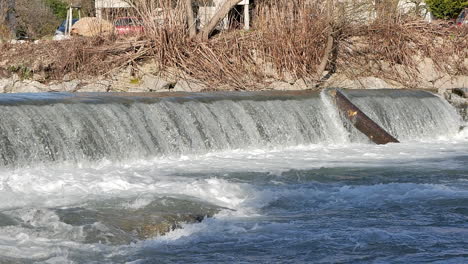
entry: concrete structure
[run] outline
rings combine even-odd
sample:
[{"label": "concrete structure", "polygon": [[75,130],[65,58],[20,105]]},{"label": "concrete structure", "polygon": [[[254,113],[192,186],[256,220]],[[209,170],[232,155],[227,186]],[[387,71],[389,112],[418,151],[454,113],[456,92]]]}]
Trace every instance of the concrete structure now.
[{"label": "concrete structure", "polygon": [[126,1],[122,0],[95,0],[96,17],[101,18],[102,18],[102,13],[103,9],[108,8],[129,8],[131,7]]},{"label": "concrete structure", "polygon": [[[207,24],[208,22],[222,5],[225,0],[213,0],[211,1],[207,1],[208,4],[199,6],[199,10],[197,18],[200,26]],[[124,0],[95,0],[96,17],[101,18],[103,13],[103,9],[126,8],[132,7]],[[243,11],[244,21],[244,29],[248,30],[250,27],[250,17],[249,8],[250,0],[240,0],[239,5],[244,7]],[[225,18],[223,25],[225,29],[228,25],[228,18]]]},{"label": "concrete structure", "polygon": [[[200,5],[197,19],[198,18],[200,25],[200,27],[202,27],[209,22],[209,21],[214,15],[222,5],[225,1],[226,0],[213,0],[210,4],[204,5]],[[250,0],[241,0],[238,5],[243,6],[244,25],[244,29],[247,30],[250,28],[250,14],[249,10],[250,6]],[[227,28],[229,23],[228,18],[227,16],[223,21],[223,25],[222,26],[223,28]]]}]

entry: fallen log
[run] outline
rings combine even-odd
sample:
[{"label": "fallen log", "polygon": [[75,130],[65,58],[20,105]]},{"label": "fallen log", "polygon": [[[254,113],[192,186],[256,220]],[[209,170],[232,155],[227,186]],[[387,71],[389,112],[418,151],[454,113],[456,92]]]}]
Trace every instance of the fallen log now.
[{"label": "fallen log", "polygon": [[372,141],[377,144],[398,143],[400,142],[376,123],[363,112],[348,99],[342,92],[337,89],[333,89],[330,93],[333,98],[335,103],[339,110],[341,114],[349,120],[353,125],[355,127]]}]

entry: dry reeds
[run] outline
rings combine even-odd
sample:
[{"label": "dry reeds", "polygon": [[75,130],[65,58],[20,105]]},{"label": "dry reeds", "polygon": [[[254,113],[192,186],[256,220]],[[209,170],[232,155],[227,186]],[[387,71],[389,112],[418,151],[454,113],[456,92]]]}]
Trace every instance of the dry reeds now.
[{"label": "dry reeds", "polygon": [[[51,53],[38,67],[36,62],[26,59],[22,61],[20,53],[11,51],[17,49],[7,45],[2,48],[4,52],[18,55],[16,60],[31,66],[33,70],[46,72],[45,79],[58,79],[68,74],[76,77],[105,75],[118,68],[130,66],[138,67],[140,62],[151,60],[158,65],[158,72],[153,73],[164,75],[171,74],[173,79],[190,78],[204,83],[208,90],[226,89],[249,90],[265,88],[273,80],[285,80],[291,83],[301,78],[319,82],[321,64],[331,73],[337,70],[346,72],[351,78],[367,74],[378,75],[393,79],[401,78],[401,73],[395,65],[406,66],[406,79],[412,72],[416,73],[415,56],[432,58],[436,62],[452,61],[440,65],[450,65],[450,71],[468,74],[468,69],[457,66],[455,61],[468,57],[467,48],[466,29],[454,29],[441,25],[412,20],[404,21],[397,19],[376,19],[369,21],[371,16],[362,17],[355,14],[369,7],[367,1],[361,0],[352,5],[324,5],[323,1],[307,0],[258,0],[252,13],[253,17],[252,31],[228,30],[214,36],[208,42],[189,37],[189,27],[186,17],[187,7],[182,1],[160,0],[153,1],[135,0],[135,15],[144,21],[145,29],[142,35],[127,37],[117,37],[77,38],[72,40],[30,48],[30,56],[43,57]],[[333,48],[327,51],[327,44],[332,36]],[[325,56],[327,52],[332,52],[331,56]]]}]

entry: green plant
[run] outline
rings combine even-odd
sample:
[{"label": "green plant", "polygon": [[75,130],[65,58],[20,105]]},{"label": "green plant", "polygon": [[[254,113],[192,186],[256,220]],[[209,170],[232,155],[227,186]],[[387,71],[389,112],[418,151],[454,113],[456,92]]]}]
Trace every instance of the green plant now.
[{"label": "green plant", "polygon": [[454,18],[460,13],[462,9],[468,7],[468,1],[464,0],[426,0],[427,6],[428,4],[429,9],[435,17],[443,19],[447,19]]},{"label": "green plant", "polygon": [[44,0],[45,4],[51,9],[53,13],[58,19],[63,20],[67,18],[68,4],[64,2],[61,0]]},{"label": "green plant", "polygon": [[14,65],[7,67],[7,70],[13,73],[19,74],[18,75],[21,80],[29,79],[32,79],[34,73],[33,72],[29,67],[22,65]]}]

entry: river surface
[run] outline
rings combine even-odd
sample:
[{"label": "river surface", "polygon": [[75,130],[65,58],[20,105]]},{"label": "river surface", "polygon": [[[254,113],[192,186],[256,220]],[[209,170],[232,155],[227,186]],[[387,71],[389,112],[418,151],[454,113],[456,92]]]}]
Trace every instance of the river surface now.
[{"label": "river surface", "polygon": [[[378,146],[365,144],[296,146],[292,148],[263,150],[259,149],[241,150],[167,159],[158,158],[127,163],[103,162],[97,165],[42,167],[0,171],[2,194],[0,205],[2,216],[0,231],[0,253],[2,260],[20,263],[42,262],[49,263],[315,263],[467,263],[468,257],[468,134],[464,133],[450,139],[442,139],[435,142],[411,142]],[[217,214],[198,223],[187,224],[164,235],[119,245],[115,245],[101,241],[87,242],[84,225],[70,225],[61,221],[56,209],[90,206],[94,201],[109,201],[117,209],[130,211],[144,207],[154,201],[169,198],[174,201],[191,201],[202,204],[211,204],[222,208]],[[104,226],[100,232],[108,232]]]},{"label": "river surface", "polygon": [[284,100],[280,98],[221,100],[200,102],[192,100],[179,102],[172,99],[142,103],[138,101],[110,102],[69,102],[60,97],[57,102],[41,101],[28,96],[0,97],[0,144],[0,246],[0,263],[468,263],[468,129],[459,130],[461,123],[453,108],[439,98],[425,93],[398,95],[394,92],[356,92],[348,96],[374,120],[401,140],[400,144],[374,145],[339,118],[323,95]]}]

